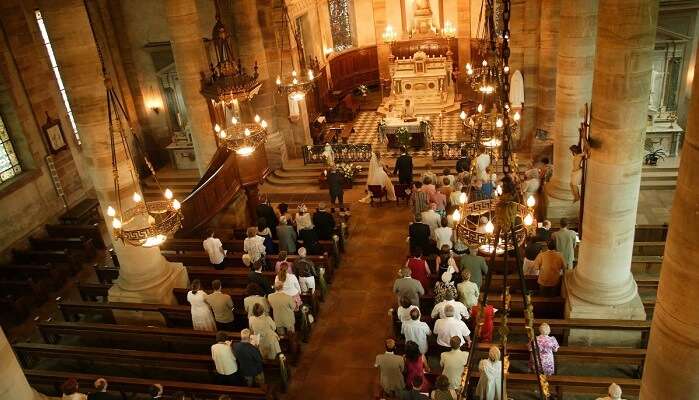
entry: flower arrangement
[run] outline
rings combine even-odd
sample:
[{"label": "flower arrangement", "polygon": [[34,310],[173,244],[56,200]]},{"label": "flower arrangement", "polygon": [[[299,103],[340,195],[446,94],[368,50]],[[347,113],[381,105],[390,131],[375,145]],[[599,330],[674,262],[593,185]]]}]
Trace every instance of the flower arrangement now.
[{"label": "flower arrangement", "polygon": [[366,97],[369,91],[367,86],[365,85],[360,85],[355,89],[357,94],[363,97]]},{"label": "flower arrangement", "polygon": [[345,164],[347,163],[338,163],[336,166],[337,171],[342,175],[347,182],[352,182],[355,175],[361,171],[361,166],[351,163]]},{"label": "flower arrangement", "polygon": [[406,127],[400,127],[396,130],[395,134],[397,140],[400,145],[406,146],[410,145],[412,139],[411,135]]}]

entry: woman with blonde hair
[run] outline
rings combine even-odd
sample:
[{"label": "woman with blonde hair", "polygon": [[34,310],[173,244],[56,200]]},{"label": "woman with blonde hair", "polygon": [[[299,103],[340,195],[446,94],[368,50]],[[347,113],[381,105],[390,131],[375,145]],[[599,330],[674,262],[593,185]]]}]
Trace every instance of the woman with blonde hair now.
[{"label": "woman with blonde hair", "polygon": [[294,311],[298,311],[299,308],[302,303],[301,296],[300,298],[301,288],[298,279],[294,273],[289,271],[287,268],[282,267],[278,272],[275,278],[274,286],[276,287],[278,283],[283,284],[283,292],[290,296],[294,299],[296,306]]},{"label": "woman with blonde hair", "polygon": [[[546,323],[542,323],[539,327],[539,334],[536,338],[539,350],[539,358],[542,371],[545,375],[549,376],[555,373],[554,353],[560,348],[556,338],[550,335],[551,330],[549,325]],[[530,360],[529,365],[530,369],[534,370],[533,362]]]},{"label": "woman with blonde hair", "polygon": [[488,353],[488,358],[480,361],[479,366],[480,376],[476,390],[476,395],[482,400],[498,400],[501,398],[502,386],[501,378],[502,368],[502,362],[500,359],[501,354],[499,348],[496,346],[491,346]]},{"label": "woman with blonde hair", "polygon": [[471,276],[471,272],[465,268],[461,273],[463,281],[457,285],[458,298],[469,310],[478,303],[479,295],[479,289],[478,285],[470,281]]}]

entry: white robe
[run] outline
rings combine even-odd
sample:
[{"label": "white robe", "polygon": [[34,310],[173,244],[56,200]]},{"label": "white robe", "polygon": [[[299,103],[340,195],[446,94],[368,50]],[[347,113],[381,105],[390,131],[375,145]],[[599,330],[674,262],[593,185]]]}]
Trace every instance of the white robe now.
[{"label": "white robe", "polygon": [[208,295],[202,290],[200,290],[195,294],[191,291],[188,292],[187,299],[191,306],[192,319],[193,329],[207,331],[216,331],[217,328],[213,314],[209,306],[205,301]]},{"label": "white robe", "polygon": [[484,182],[488,181],[490,178],[489,174],[486,172],[486,168],[491,164],[491,159],[489,155],[485,153],[480,153],[482,154],[478,155],[475,161],[477,176],[477,178],[482,180]]},{"label": "white robe", "polygon": [[493,362],[488,359],[484,359],[480,361],[479,366],[480,376],[476,390],[476,395],[479,396],[480,400],[500,400],[502,388],[501,381],[502,362],[500,360]]}]

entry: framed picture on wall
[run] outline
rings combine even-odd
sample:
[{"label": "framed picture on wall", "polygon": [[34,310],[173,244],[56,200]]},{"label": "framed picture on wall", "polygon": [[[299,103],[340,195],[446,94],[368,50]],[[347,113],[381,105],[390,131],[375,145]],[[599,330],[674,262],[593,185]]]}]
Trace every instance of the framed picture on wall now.
[{"label": "framed picture on wall", "polygon": [[51,119],[47,112],[47,121],[42,127],[48,149],[51,154],[55,154],[67,148],[67,144],[65,138],[60,121],[61,120],[55,119]]}]

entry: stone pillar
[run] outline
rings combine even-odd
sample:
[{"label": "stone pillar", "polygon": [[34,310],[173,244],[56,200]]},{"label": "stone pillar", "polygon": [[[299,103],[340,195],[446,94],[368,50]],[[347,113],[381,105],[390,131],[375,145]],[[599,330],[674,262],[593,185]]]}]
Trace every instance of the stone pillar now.
[{"label": "stone pillar", "polygon": [[15,355],[2,328],[0,328],[0,398],[4,399],[21,400],[30,400],[39,399],[44,397],[35,392],[29,384]]},{"label": "stone pillar", "polygon": [[[204,174],[217,148],[211,120],[205,98],[200,94],[202,73],[209,73],[208,65],[200,28],[200,21],[195,0],[165,0],[168,26],[171,38],[172,47],[178,78],[181,84],[183,98],[187,109],[188,123],[191,131],[193,144],[196,156],[196,161],[200,174]],[[214,21],[210,21],[212,28]]]},{"label": "stone pillar", "polygon": [[[699,246],[696,241],[699,236],[699,225],[696,220],[699,213],[699,190],[697,186],[699,179],[699,95],[694,95],[691,100],[688,116],[688,124],[681,155],[678,182],[673,203],[670,227],[665,249],[647,353],[641,389],[641,399],[682,398],[699,398],[699,376],[696,372],[696,366],[699,361],[699,314],[693,301],[699,294]],[[699,78],[693,80],[693,93],[699,93]],[[695,66],[695,77],[699,76],[699,66]]]},{"label": "stone pillar", "polygon": [[535,161],[551,152],[555,116],[557,55],[559,46],[559,35],[561,0],[541,0],[539,34],[539,46],[537,80],[536,128],[547,131],[550,135],[548,140],[540,140],[534,136],[532,140],[531,155]]},{"label": "stone pillar", "polygon": [[[49,32],[56,46],[56,57],[63,76],[63,81],[71,100],[76,121],[83,143],[82,155],[85,159],[103,215],[109,205],[115,205],[116,196],[114,192],[108,126],[105,88],[96,46],[90,28],[87,14],[82,0],[64,0],[58,5],[47,0],[42,12]],[[144,248],[125,245],[113,239],[113,246],[120,262],[120,272],[118,280],[109,292],[109,301],[118,301],[152,303],[174,303],[173,287],[186,287],[188,281],[186,271],[181,263],[170,263],[160,253],[159,248]],[[129,166],[119,141],[117,147],[123,208],[132,207],[131,194],[139,188],[133,186],[128,170]],[[107,218],[106,225],[111,228],[111,218]]]},{"label": "stone pillar", "polygon": [[594,67],[595,45],[597,18],[597,0],[581,2],[574,0],[561,0],[559,48],[558,52],[555,103],[555,122],[552,134],[554,138],[553,176],[550,182],[546,185],[548,218],[559,218],[563,217],[577,219],[579,203],[572,203],[573,197],[570,187],[570,178],[572,167],[572,158],[569,147],[578,143],[579,134],[578,129],[585,113],[585,104],[591,102],[592,94],[592,78]]},{"label": "stone pillar", "polygon": [[[372,0],[375,32],[380,79],[381,80],[390,78],[389,71],[389,58],[391,54],[391,50],[390,45],[384,43],[382,35],[386,28],[387,22],[386,0]],[[401,27],[393,26],[394,30],[399,33],[398,41],[403,33]]]},{"label": "stone pillar", "polygon": [[[643,143],[646,123],[647,104],[651,85],[651,72],[658,4],[655,0],[599,0],[597,43],[592,100],[591,137],[596,143],[588,160],[583,227],[584,236],[580,247],[578,268],[566,276],[567,294],[567,318],[645,319],[646,315],[631,270],[634,233],[641,175]],[[584,335],[579,339],[591,343],[598,335],[590,336]],[[606,338],[619,340],[617,333]]]}]

